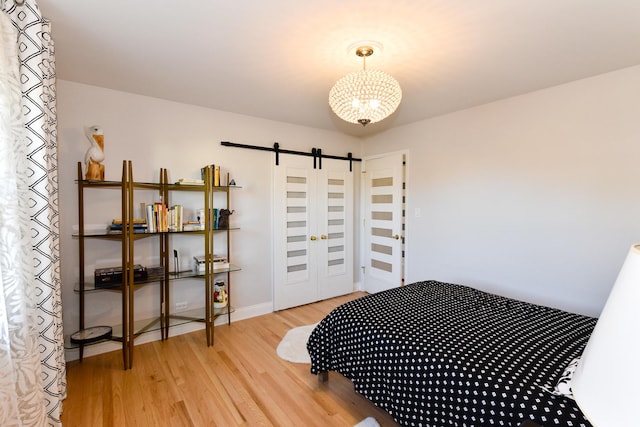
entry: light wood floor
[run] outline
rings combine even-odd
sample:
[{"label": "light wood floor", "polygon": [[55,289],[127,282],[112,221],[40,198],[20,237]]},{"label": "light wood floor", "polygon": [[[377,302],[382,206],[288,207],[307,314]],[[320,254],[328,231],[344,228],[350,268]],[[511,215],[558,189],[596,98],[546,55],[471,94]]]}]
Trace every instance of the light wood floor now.
[{"label": "light wood floor", "polygon": [[315,375],[310,375],[308,364],[296,364],[282,360],[276,354],[276,346],[290,328],[318,322],[335,306],[365,294],[355,293],[350,295],[215,327],[215,346],[207,347],[204,330],[134,347],[134,369],[123,371],[121,351],[86,358],[82,363],[75,361],[67,364],[68,398],[63,402],[63,426],[261,426],[351,426],[371,415],[383,426],[397,426],[390,416],[353,391],[351,381],[331,371],[328,383],[320,383]]}]

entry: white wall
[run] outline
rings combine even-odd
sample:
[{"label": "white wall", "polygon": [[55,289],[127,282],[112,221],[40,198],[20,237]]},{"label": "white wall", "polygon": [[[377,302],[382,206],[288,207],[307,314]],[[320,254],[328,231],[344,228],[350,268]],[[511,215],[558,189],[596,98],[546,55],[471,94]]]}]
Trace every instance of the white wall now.
[{"label": "white wall", "polygon": [[[640,192],[638,188],[640,149],[640,67],[633,67],[396,128],[367,140],[363,147],[363,156],[403,149],[409,149],[408,173],[407,250],[408,281],[435,279],[465,284],[531,301],[592,315],[598,315],[631,244],[640,241]],[[415,218],[415,208],[420,208],[422,216]]]},{"label": "white wall", "polygon": [[[213,163],[222,165],[242,188],[232,193],[232,223],[242,229],[232,232],[232,260],[243,268],[233,275],[233,301],[239,312],[271,309],[272,294],[271,177],[273,153],[220,146],[222,140],[252,145],[271,146],[277,141],[282,148],[307,151],[314,147],[322,148],[325,154],[359,156],[360,143],[358,139],[337,133],[254,118],[59,80],[57,84],[58,140],[61,236],[61,260],[63,288],[63,310],[65,334],[78,329],[78,296],[73,290],[78,278],[78,243],[71,237],[73,224],[77,224],[77,162],[82,160],[89,145],[83,128],[97,123],[104,128],[106,180],[117,180],[121,178],[123,159],[132,160],[135,181],[157,182],[160,167],[168,168],[170,182],[182,178],[199,178],[201,165]],[[120,302],[118,293],[98,292],[87,297],[87,326],[120,322]],[[121,216],[118,191],[90,190],[87,195],[88,223],[106,223]],[[118,265],[120,261],[118,243],[89,241],[87,245],[88,261],[87,273],[92,274],[94,266]],[[158,311],[158,287],[150,286],[137,292],[136,313],[140,318]],[[173,293],[173,301],[188,301],[191,307],[200,306],[204,293],[201,281],[180,285]],[[147,266],[158,261],[156,239],[146,239],[136,244],[136,261]],[[189,236],[179,236],[172,239],[181,250],[184,266],[201,246],[197,238],[194,244],[178,240]],[[183,202],[185,209],[202,207],[201,199],[186,197]],[[157,195],[151,191],[139,196],[149,202],[157,200]]]},{"label": "white wall", "polygon": [[[640,196],[635,185],[640,155],[640,100],[635,89],[640,86],[640,67],[634,67],[396,128],[364,141],[336,133],[239,115],[58,80],[60,214],[64,320],[66,334],[78,329],[77,295],[72,290],[77,281],[78,242],[70,237],[77,218],[76,164],[89,146],[82,128],[97,123],[105,129],[107,179],[120,179],[123,158],[133,160],[135,180],[157,181],[158,168],[168,167],[171,179],[198,177],[200,165],[210,163],[223,164],[243,188],[234,193],[232,221],[242,229],[232,235],[233,259],[244,268],[233,276],[234,305],[242,309],[263,309],[271,304],[272,253],[271,230],[271,153],[221,147],[220,140],[267,146],[278,140],[283,148],[306,150],[319,146],[325,153],[361,156],[408,149],[407,281],[434,279],[461,283],[535,302],[593,315],[598,315],[630,245],[640,239]],[[102,292],[90,297],[87,325],[103,324],[110,315],[118,323],[119,295]],[[89,198],[90,222],[108,222],[118,215],[118,197],[102,191]],[[107,242],[91,242],[98,263],[118,262],[117,251]],[[153,312],[158,304],[155,288],[139,290],[138,313]],[[196,284],[180,289],[194,306],[202,296],[202,288]],[[136,258],[143,264],[155,256],[156,246],[143,243]],[[421,208],[421,218],[414,217],[415,208]]]}]

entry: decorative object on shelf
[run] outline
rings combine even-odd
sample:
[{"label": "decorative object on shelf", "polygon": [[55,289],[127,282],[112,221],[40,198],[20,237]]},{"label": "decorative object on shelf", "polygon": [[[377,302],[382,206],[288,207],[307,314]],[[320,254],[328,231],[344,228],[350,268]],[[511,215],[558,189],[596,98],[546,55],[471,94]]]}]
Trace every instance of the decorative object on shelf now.
[{"label": "decorative object on shelf", "polygon": [[198,255],[200,256],[195,256],[193,257],[194,261],[194,269],[193,267],[194,274],[200,275],[204,275],[206,270],[205,263],[205,256],[203,255]]},{"label": "decorative object on shelf", "polygon": [[214,284],[214,293],[213,297],[214,301],[214,308],[222,308],[226,306],[228,301],[228,296],[226,288],[226,285],[224,281],[216,281]]},{"label": "decorative object on shelf", "polygon": [[174,272],[177,273],[181,271],[180,268],[180,264],[179,259],[178,252],[175,248],[173,251],[174,257]]},{"label": "decorative object on shelf", "polygon": [[84,160],[86,168],[85,177],[86,180],[104,180],[105,172],[104,166],[102,163],[104,160],[104,136],[102,128],[98,125],[94,125],[87,128],[85,132],[90,144],[90,148],[86,151]]},{"label": "decorative object on shelf", "polygon": [[229,228],[229,216],[235,212],[233,210],[225,209],[220,209],[218,212],[218,217],[217,228],[221,229],[225,229]]},{"label": "decorative object on shelf", "polygon": [[603,426],[623,426],[638,425],[637,405],[640,400],[640,390],[638,386],[640,379],[640,370],[637,365],[638,353],[640,349],[640,335],[637,328],[640,320],[640,244],[636,244],[631,247],[629,252],[586,346],[571,380],[571,388],[575,400],[587,419],[594,425]]},{"label": "decorative object on shelf", "polygon": [[[212,272],[216,273],[225,271],[231,267],[226,256],[216,255],[214,254],[212,258]],[[193,267],[194,274],[200,275],[204,275],[206,272],[205,259],[204,255],[193,256],[194,262],[194,269]]]},{"label": "decorative object on shelf", "polygon": [[70,339],[72,343],[81,344],[86,344],[94,342],[105,339],[110,339],[112,335],[112,328],[108,326],[96,326],[82,329],[70,335]]},{"label": "decorative object on shelf", "polygon": [[402,91],[398,82],[390,75],[382,71],[366,69],[366,58],[374,53],[373,43],[367,42],[371,45],[358,46],[355,51],[356,55],[363,58],[363,69],[346,75],[337,81],[330,91],[329,96],[329,105],[338,117],[350,123],[359,123],[363,126],[383,120],[396,110],[402,100]]},{"label": "decorative object on shelf", "polygon": [[203,209],[199,209],[197,212],[197,214],[196,219],[200,227],[200,230],[204,230],[205,228],[205,210]]},{"label": "decorative object on shelf", "polygon": [[213,258],[213,272],[216,273],[225,271],[230,268],[230,264],[226,256],[214,255]]},{"label": "decorative object on shelf", "polygon": [[229,186],[236,186],[236,183],[234,179],[231,179],[229,183]]}]

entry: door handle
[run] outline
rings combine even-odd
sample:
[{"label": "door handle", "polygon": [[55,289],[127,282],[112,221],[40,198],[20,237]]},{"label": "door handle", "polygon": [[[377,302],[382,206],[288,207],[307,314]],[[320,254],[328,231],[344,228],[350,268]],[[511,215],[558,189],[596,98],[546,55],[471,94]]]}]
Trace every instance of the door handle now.
[{"label": "door handle", "polygon": [[315,235],[311,235],[313,236],[310,236],[310,240],[314,241],[318,239],[317,238]]},{"label": "door handle", "polygon": [[397,234],[391,237],[394,238],[396,240],[398,240],[400,236]]},{"label": "door handle", "polygon": [[327,236],[325,235],[321,235],[321,239],[324,240],[328,239],[327,238]]}]

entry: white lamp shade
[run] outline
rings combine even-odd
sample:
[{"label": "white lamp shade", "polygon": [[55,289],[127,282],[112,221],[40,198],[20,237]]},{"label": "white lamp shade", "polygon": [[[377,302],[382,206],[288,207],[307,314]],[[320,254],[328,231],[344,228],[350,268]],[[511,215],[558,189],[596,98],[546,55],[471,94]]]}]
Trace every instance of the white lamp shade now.
[{"label": "white lamp shade", "polygon": [[639,409],[640,405],[640,243],[631,248],[584,351],[571,382],[572,391],[576,401],[586,417],[595,427],[619,427],[640,425]]}]

